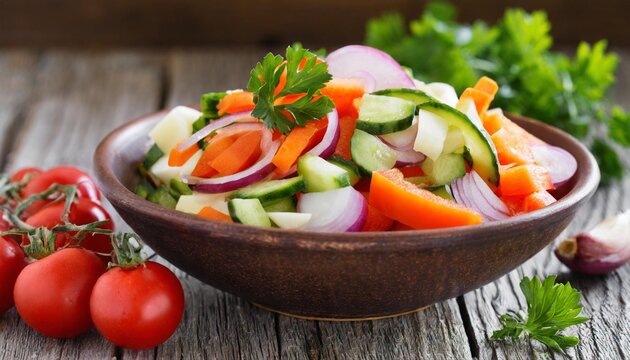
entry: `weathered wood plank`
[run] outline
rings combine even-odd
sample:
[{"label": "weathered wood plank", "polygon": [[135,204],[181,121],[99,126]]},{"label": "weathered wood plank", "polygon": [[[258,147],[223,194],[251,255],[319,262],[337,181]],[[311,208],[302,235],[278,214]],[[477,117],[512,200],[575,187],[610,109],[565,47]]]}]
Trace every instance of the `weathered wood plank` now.
[{"label": "weathered wood plank", "polygon": [[[630,310],[628,306],[628,289],[630,285],[630,268],[626,266],[607,276],[590,277],[573,274],[555,258],[552,245],[542,251],[524,265],[495,282],[463,296],[469,315],[479,352],[479,359],[528,359],[540,354],[543,349],[537,345],[522,341],[514,345],[488,341],[493,331],[499,328],[498,316],[510,309],[525,309],[525,304],[518,285],[523,276],[559,274],[560,281],[569,281],[583,293],[584,311],[592,320],[572,332],[581,337],[582,343],[575,349],[569,351],[570,357],[582,359],[621,359],[630,354]],[[588,205],[580,211],[570,227],[560,236],[559,240],[585,229],[591,228],[603,219],[625,209],[630,208],[630,177],[626,176],[624,181],[616,183],[607,188],[600,188]],[[628,109],[630,94],[630,52],[622,52],[622,62],[616,88],[613,97]],[[627,167],[630,167],[630,150],[618,148]]]},{"label": "weathered wood plank", "polygon": [[[159,63],[150,56],[124,53],[77,53],[55,52],[42,56],[41,68],[36,77],[35,99],[28,108],[23,128],[9,157],[9,169],[25,166],[48,167],[59,164],[71,164],[90,169],[93,151],[100,139],[110,130],[131,118],[156,109],[158,104],[161,80]],[[93,331],[79,338],[70,340],[56,340],[43,337],[25,325],[13,310],[0,320],[0,348],[0,359],[43,358],[71,358],[110,359],[115,355],[114,347]]]},{"label": "weathered wood plank", "polygon": [[0,170],[5,167],[6,157],[13,143],[15,134],[20,125],[23,116],[23,112],[27,102],[32,95],[34,75],[37,67],[37,60],[38,56],[32,51],[4,51],[0,53]]}]

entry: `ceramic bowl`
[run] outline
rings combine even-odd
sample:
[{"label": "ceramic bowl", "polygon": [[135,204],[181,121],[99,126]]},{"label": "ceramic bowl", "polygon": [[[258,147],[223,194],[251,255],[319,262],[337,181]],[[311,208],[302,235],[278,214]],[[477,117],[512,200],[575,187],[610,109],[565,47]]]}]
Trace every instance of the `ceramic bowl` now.
[{"label": "ceramic bowl", "polygon": [[543,209],[501,221],[451,229],[370,233],[321,233],[256,227],[212,221],[159,206],[133,194],[134,170],[149,148],[148,131],[166,113],[160,112],[136,119],[110,133],[99,145],[94,157],[96,174],[103,193],[123,218],[144,241],[161,256],[185,272],[216,288],[236,295],[270,310],[299,317],[342,320],[387,317],[411,312],[434,303],[460,295],[493,281],[523,263],[555,239],[569,224],[580,207],[584,205],[596,189],[599,181],[599,171],[594,158],[576,139],[558,129],[534,120],[513,116],[513,120],[530,132],[551,144],[566,149],[578,160],[577,174],[559,192],[562,196],[557,202]]}]

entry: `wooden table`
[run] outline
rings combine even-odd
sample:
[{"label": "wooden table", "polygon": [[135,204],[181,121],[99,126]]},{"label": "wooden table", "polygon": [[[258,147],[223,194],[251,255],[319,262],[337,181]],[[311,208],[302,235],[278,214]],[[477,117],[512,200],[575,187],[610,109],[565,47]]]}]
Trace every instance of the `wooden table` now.
[{"label": "wooden table", "polygon": [[[440,303],[414,314],[392,319],[351,323],[302,321],[261,310],[240,299],[212,288],[177,270],[186,292],[186,312],[181,326],[171,339],[156,349],[138,352],[113,347],[94,331],[77,339],[59,340],[44,338],[26,326],[13,310],[0,319],[0,359],[55,358],[109,359],[240,358],[269,359],[337,358],[352,359],[528,359],[547,356],[538,346],[526,341],[510,344],[489,342],[489,336],[499,327],[498,316],[509,309],[522,309],[525,305],[517,286],[522,276],[555,274],[582,290],[585,313],[593,319],[575,330],[583,342],[568,355],[580,359],[630,359],[630,265],[606,276],[582,277],[572,274],[556,260],[549,246],[525,264],[496,281],[468,294]],[[190,51],[179,50],[164,52],[129,51],[95,52],[0,50],[0,169],[9,171],[28,165],[48,167],[58,164],[72,164],[90,169],[94,147],[107,132],[134,117],[166,107],[196,102],[200,93],[244,86],[250,69],[263,52],[255,49],[222,48]],[[622,182],[600,190],[579,214],[565,235],[593,226],[603,218],[630,207],[630,175]],[[626,53],[615,95],[617,101],[630,110],[630,53]],[[630,151],[625,151],[626,162],[630,167]],[[121,229],[126,228],[117,217]]]}]

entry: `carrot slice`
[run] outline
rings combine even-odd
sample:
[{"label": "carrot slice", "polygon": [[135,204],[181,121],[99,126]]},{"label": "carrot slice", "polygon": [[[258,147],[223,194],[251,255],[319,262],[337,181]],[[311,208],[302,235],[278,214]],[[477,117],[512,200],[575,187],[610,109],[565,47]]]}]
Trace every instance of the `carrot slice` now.
[{"label": "carrot slice", "polygon": [[279,174],[287,172],[296,162],[299,157],[307,150],[317,144],[324,136],[328,122],[327,118],[308,122],[305,126],[294,128],[287,136],[271,161],[277,168]]},{"label": "carrot slice", "polygon": [[529,212],[543,208],[557,201],[550,193],[544,190],[543,190],[532,193],[525,197],[523,204],[523,209],[525,212]]},{"label": "carrot slice", "polygon": [[484,114],[488,109],[491,103],[494,98],[494,96],[488,93],[478,89],[474,88],[468,88],[464,90],[460,98],[465,98],[469,97],[474,101],[478,114]]},{"label": "carrot slice", "polygon": [[204,207],[203,209],[199,211],[198,216],[208,219],[220,221],[229,222],[231,223],[232,221],[231,217],[218,211],[211,207]]},{"label": "carrot slice", "polygon": [[487,132],[491,135],[495,133],[499,130],[503,128],[503,122],[504,115],[500,109],[495,109],[488,111],[480,116],[481,120],[482,120],[483,126]]},{"label": "carrot slice", "polygon": [[211,167],[215,169],[220,175],[225,176],[237,173],[245,169],[254,163],[261,153],[260,144],[262,136],[262,131],[252,131],[241,136],[231,145],[217,156],[211,163]]},{"label": "carrot slice", "polygon": [[233,92],[223,97],[217,105],[218,115],[231,114],[254,109],[255,105],[253,101],[253,93],[245,91],[240,91],[236,92]]},{"label": "carrot slice", "polygon": [[474,87],[476,89],[484,92],[490,95],[494,98],[494,97],[498,91],[499,87],[496,81],[486,76],[482,76],[477,82]]},{"label": "carrot slice", "polygon": [[349,116],[354,118],[358,118],[358,111],[354,104],[355,99],[360,99],[365,93],[364,85],[359,80],[353,79],[333,79],[327,83],[325,87],[321,91],[322,94],[329,97],[334,103],[340,118],[342,117]]},{"label": "carrot slice", "polygon": [[175,167],[181,166],[185,164],[199,149],[198,145],[195,144],[181,151],[177,148],[186,140],[182,140],[173,148],[169,154],[168,166]]},{"label": "carrot slice", "polygon": [[334,154],[345,159],[350,160],[352,159],[350,142],[355,130],[357,121],[356,117],[347,116],[339,119],[340,133],[338,142],[336,146]]},{"label": "carrot slice", "polygon": [[526,139],[530,146],[545,144],[545,142],[530,133],[506,117],[500,109],[492,109],[481,115],[482,122],[484,127],[489,134],[492,135],[497,131],[502,128],[518,138]]},{"label": "carrot slice", "polygon": [[478,224],[482,223],[482,218],[480,214],[456,203],[442,198],[426,190],[417,187],[403,179],[403,175],[397,168],[385,171],[377,171],[372,174],[369,203],[386,216],[398,221],[415,229],[423,229],[442,228]]},{"label": "carrot slice", "polygon": [[191,174],[193,176],[203,177],[207,178],[215,175],[218,173],[211,165],[212,161],[235,142],[237,136],[228,136],[215,140],[211,140],[200,158]]},{"label": "carrot slice", "polygon": [[554,187],[548,172],[547,169],[541,166],[530,164],[515,166],[504,171],[500,175],[500,190],[502,195],[512,196],[515,195],[528,195],[537,191],[553,189]]},{"label": "carrot slice", "polygon": [[526,139],[519,138],[504,129],[498,129],[491,137],[496,149],[500,164],[504,165],[514,163],[520,165],[529,164],[533,164],[535,160],[531,147],[526,141]]}]

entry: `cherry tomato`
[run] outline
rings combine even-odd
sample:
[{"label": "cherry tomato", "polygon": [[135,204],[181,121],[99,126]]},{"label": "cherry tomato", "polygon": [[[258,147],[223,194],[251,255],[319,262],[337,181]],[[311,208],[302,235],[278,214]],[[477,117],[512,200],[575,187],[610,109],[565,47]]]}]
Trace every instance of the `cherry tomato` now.
[{"label": "cherry tomato", "polygon": [[8,310],[14,305],[13,296],[14,285],[18,276],[27,263],[23,250],[17,243],[11,240],[0,237],[0,316]]},{"label": "cherry tomato", "polygon": [[99,278],[94,287],[90,300],[91,316],[98,331],[113,344],[131,349],[145,349],[155,347],[167,340],[175,331],[182,318],[184,307],[184,294],[181,284],[174,274],[167,268],[155,262],[146,262],[145,266],[141,265],[135,268],[127,269],[118,267],[110,270]]},{"label": "cherry tomato", "polygon": [[10,181],[14,183],[19,182],[24,179],[25,175],[31,175],[31,181],[36,177],[44,172],[40,168],[32,167],[26,167],[28,168],[23,168],[17,171],[11,175],[10,180]]},{"label": "cherry tomato", "polygon": [[9,222],[5,217],[3,212],[1,210],[0,212],[0,232],[6,231],[10,229],[11,227],[10,223]]},{"label": "cherry tomato", "polygon": [[[109,220],[108,224],[101,226],[104,229],[114,230],[114,225],[110,216],[102,206],[88,199],[82,198],[78,198],[70,209],[69,218],[69,222],[76,225],[83,225],[98,221]],[[65,205],[63,201],[48,205],[26,219],[26,223],[34,227],[42,227],[51,228],[63,224],[62,217]],[[99,253],[107,254],[112,252],[111,238],[108,235],[96,234],[87,234],[80,244],[81,247]],[[67,244],[78,245],[76,239],[73,238],[71,233],[57,233],[55,244],[57,249]],[[23,237],[23,243],[27,243],[28,239]]]},{"label": "cherry tomato", "polygon": [[90,252],[79,248],[65,248],[26,266],[16,280],[14,291],[15,307],[22,319],[30,326],[45,336],[57,338],[75,337],[90,330],[93,325],[90,316],[89,304],[91,291],[98,278],[106,271],[103,263],[97,256]]},{"label": "cherry tomato", "polygon": [[[74,167],[66,166],[60,166],[48,170],[35,177],[23,188],[21,193],[24,198],[46,191],[51,186],[55,184],[62,185],[77,185],[77,197],[89,199],[96,203],[100,203],[101,195],[95,183],[88,174]],[[35,202],[26,210],[25,217],[34,213],[45,206],[49,202],[41,200]]]}]

